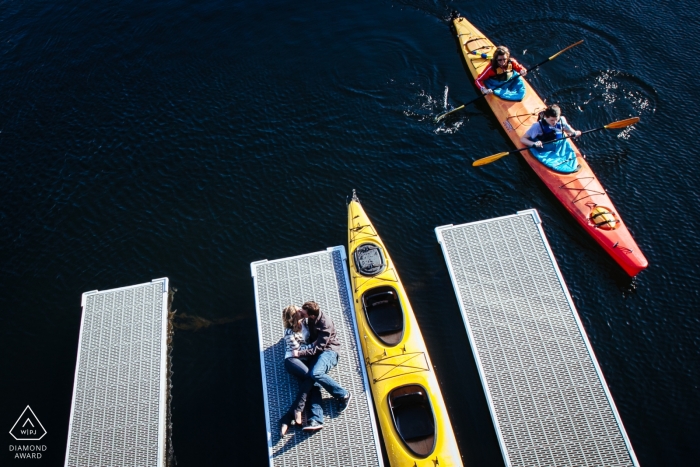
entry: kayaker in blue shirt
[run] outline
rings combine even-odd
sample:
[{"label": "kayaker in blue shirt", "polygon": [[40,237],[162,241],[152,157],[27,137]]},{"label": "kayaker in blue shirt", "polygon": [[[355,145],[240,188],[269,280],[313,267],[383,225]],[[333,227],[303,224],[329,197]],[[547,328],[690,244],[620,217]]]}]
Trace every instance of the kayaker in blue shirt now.
[{"label": "kayaker in blue shirt", "polygon": [[561,140],[566,136],[580,136],[581,132],[573,129],[561,114],[561,109],[556,105],[551,105],[540,114],[538,121],[531,126],[521,139],[521,142],[530,148],[530,153],[539,161],[551,170],[562,173],[574,173],[580,169],[577,159],[577,155],[571,143],[567,140]]},{"label": "kayaker in blue shirt", "polygon": [[540,115],[538,121],[532,125],[521,139],[521,142],[528,147],[542,148],[544,143],[550,142],[563,137],[565,133],[570,136],[580,136],[581,132],[573,129],[561,114],[561,110],[558,105],[554,104],[545,109]]}]

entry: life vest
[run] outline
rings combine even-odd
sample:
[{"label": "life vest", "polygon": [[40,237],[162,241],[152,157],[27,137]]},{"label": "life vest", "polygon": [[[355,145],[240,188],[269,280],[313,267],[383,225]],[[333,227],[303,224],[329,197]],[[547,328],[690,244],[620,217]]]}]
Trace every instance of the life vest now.
[{"label": "life vest", "polygon": [[562,137],[563,135],[563,129],[560,119],[552,128],[543,118],[538,122],[542,130],[542,134],[538,135],[535,139],[544,143],[553,141]]},{"label": "life vest", "polygon": [[504,67],[497,66],[494,71],[496,75],[492,78],[498,81],[505,81],[511,79],[513,75],[513,67],[511,62],[509,58],[507,65]]}]

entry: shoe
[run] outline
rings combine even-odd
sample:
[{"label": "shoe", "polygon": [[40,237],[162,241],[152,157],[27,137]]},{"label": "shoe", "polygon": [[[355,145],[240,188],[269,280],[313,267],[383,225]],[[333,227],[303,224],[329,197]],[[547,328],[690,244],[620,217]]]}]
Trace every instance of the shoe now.
[{"label": "shoe", "polygon": [[297,425],[301,425],[302,423],[302,412],[295,411],[293,423]]},{"label": "shoe", "polygon": [[323,428],[323,424],[315,420],[311,420],[308,425],[303,427],[302,431],[317,431],[322,429]]},{"label": "shoe", "polygon": [[351,393],[347,390],[347,395],[343,398],[339,400],[339,405],[338,409],[340,412],[344,411],[347,407],[351,399]]},{"label": "shoe", "polygon": [[280,432],[280,436],[283,437],[285,436],[288,430],[288,425],[284,423],[281,426]]}]

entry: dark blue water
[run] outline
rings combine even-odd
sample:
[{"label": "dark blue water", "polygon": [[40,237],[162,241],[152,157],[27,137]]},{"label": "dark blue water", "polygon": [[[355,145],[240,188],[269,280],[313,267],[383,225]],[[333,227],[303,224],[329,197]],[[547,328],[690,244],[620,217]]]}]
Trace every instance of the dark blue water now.
[{"label": "dark blue water", "polygon": [[[256,2],[209,1],[109,2],[0,2],[0,390],[0,427],[7,432],[26,405],[30,405],[48,432],[42,465],[63,465],[81,312],[81,292],[139,283],[167,275],[178,290],[174,303],[179,315],[173,354],[173,441],[178,465],[267,465],[263,401],[250,262],[307,253],[346,243],[345,197],[355,188],[398,265],[431,353],[466,466],[504,465],[462,321],[433,228],[439,225],[465,223],[536,207],[642,467],[698,465],[700,431],[699,202],[696,147],[698,7],[688,0],[668,4],[643,0],[575,2],[458,1]],[[574,221],[523,161],[513,155],[481,169],[471,168],[471,160],[512,148],[485,103],[475,104],[441,124],[432,123],[438,113],[476,97],[448,25],[450,11],[458,10],[495,41],[507,44],[522,63],[531,66],[581,38],[586,42],[531,74],[532,85],[549,102],[559,102],[575,128],[591,129],[636,114],[642,122],[624,133],[600,132],[584,137],[579,144],[649,261],[650,268],[632,281]],[[0,463],[14,465],[7,450]]]}]

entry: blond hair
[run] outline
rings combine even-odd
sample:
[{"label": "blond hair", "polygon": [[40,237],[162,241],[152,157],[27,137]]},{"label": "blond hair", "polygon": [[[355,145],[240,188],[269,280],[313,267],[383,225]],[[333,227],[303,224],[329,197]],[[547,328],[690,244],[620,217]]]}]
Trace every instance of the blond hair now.
[{"label": "blond hair", "polygon": [[284,327],[291,329],[295,332],[299,332],[301,329],[301,322],[297,318],[297,311],[300,309],[294,305],[289,305],[283,309],[283,313],[282,318]]}]

